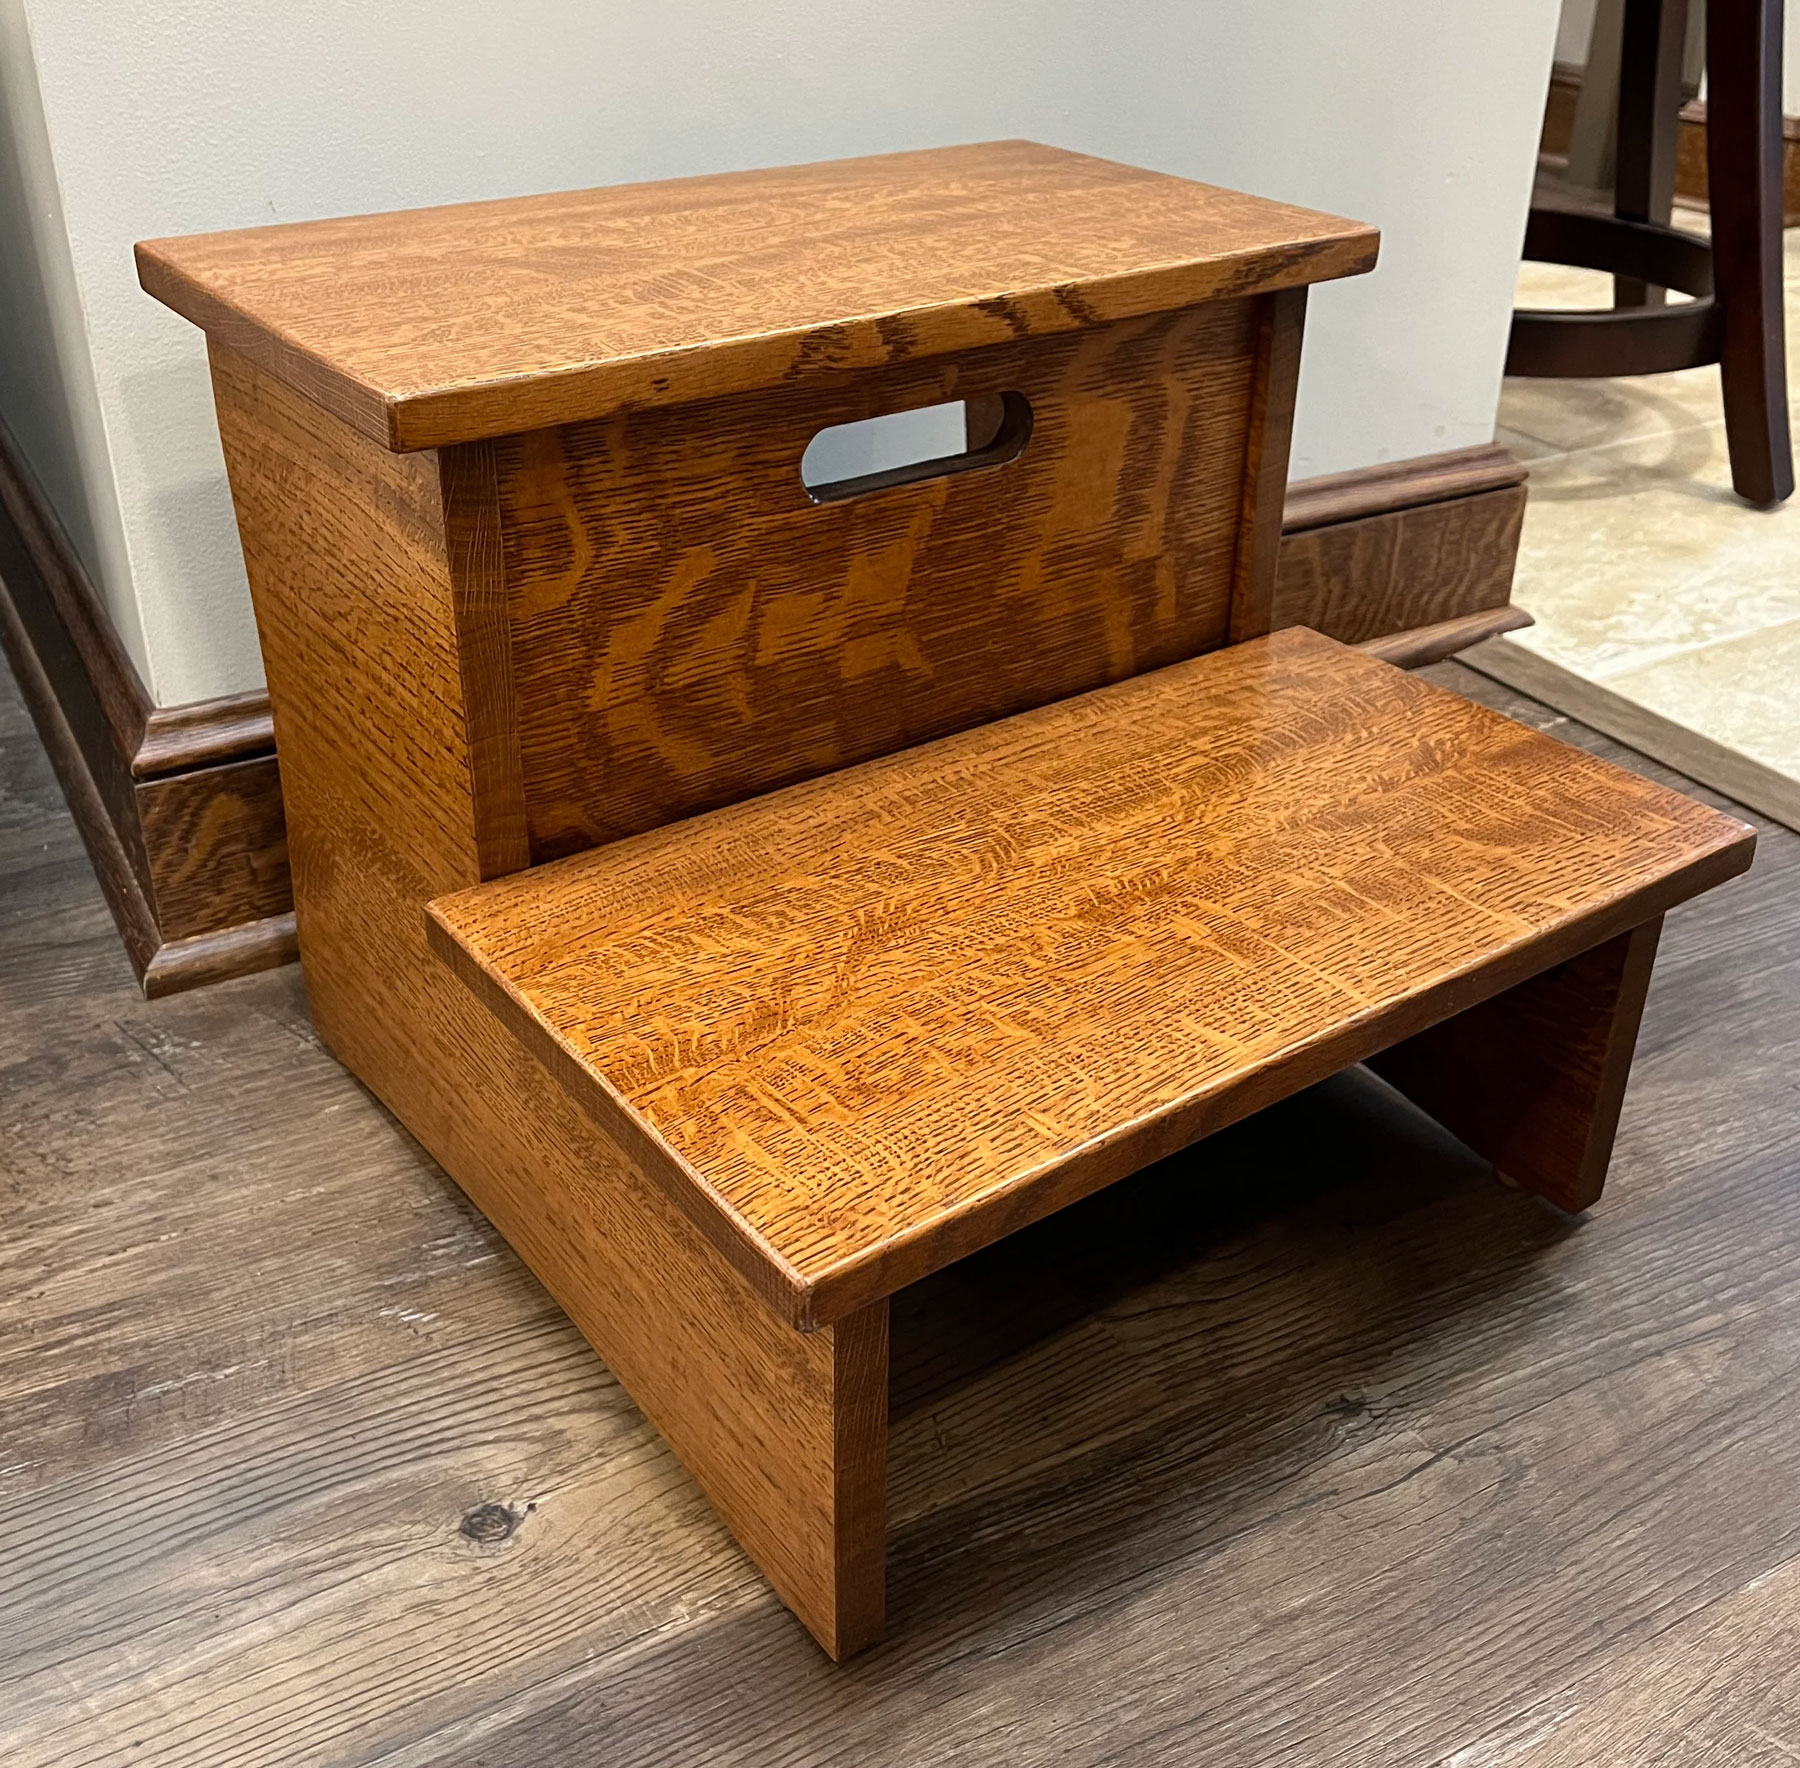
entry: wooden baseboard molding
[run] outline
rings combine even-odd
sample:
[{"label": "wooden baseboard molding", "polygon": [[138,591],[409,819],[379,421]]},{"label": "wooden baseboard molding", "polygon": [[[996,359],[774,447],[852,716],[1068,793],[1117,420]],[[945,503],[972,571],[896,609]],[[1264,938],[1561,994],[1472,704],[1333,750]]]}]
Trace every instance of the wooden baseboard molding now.
[{"label": "wooden baseboard molding", "polygon": [[1445,659],[1496,636],[1528,627],[1536,623],[1524,609],[1509,605],[1359,642],[1354,648],[1403,669],[1419,669]]},{"label": "wooden baseboard molding", "polygon": [[1350,644],[1442,625],[1508,607],[1526,495],[1525,468],[1500,446],[1488,445],[1298,482],[1289,488],[1275,598],[1275,625],[1303,624]]},{"label": "wooden baseboard molding", "polygon": [[266,758],[274,753],[274,734],[267,694],[261,689],[173,708],[150,708],[146,716],[142,737],[133,756],[133,769],[141,778],[187,771],[210,765]]},{"label": "wooden baseboard molding", "polygon": [[[1705,101],[1696,99],[1682,107],[1677,135],[1676,200],[1687,207],[1705,209],[1708,201]],[[1540,153],[1552,159],[1565,159],[1569,152],[1576,109],[1582,85],[1583,70],[1579,64],[1557,63],[1553,68],[1540,138]],[[1800,224],[1800,118],[1785,116],[1783,131],[1783,227]]]},{"label": "wooden baseboard molding", "polygon": [[[1709,200],[1707,162],[1706,101],[1695,99],[1682,108],[1678,131],[1675,200],[1692,208],[1706,209]],[[1782,198],[1784,228],[1800,224],[1800,118],[1783,117]]]},{"label": "wooden baseboard molding", "polygon": [[1553,64],[1541,128],[1539,150],[1541,155],[1565,159],[1570,150],[1583,73],[1582,64],[1559,62]]},{"label": "wooden baseboard molding", "polygon": [[20,616],[12,590],[18,576],[12,544],[16,536],[0,522],[0,640],[88,853],[131,963],[141,979],[160,942],[153,913],[141,886],[136,863],[127,851],[74,732],[55,687]]},{"label": "wooden baseboard molding", "polygon": [[256,921],[219,929],[161,945],[151,959],[141,979],[146,995],[152,998],[282,965],[297,960],[298,948],[295,920],[292,911]]},{"label": "wooden baseboard molding", "polygon": [[[278,769],[267,697],[258,691],[175,708],[153,707],[66,538],[4,431],[0,429],[0,630],[145,992],[165,994],[288,962],[296,952]],[[1276,626],[1304,624],[1413,668],[1528,621],[1508,603],[1524,500],[1524,470],[1505,450],[1489,445],[1294,483],[1286,501],[1275,604]]]},{"label": "wooden baseboard molding", "polygon": [[279,780],[265,695],[253,694],[178,708],[156,709],[121,646],[91,582],[9,435],[0,428],[0,636],[84,839],[134,969],[147,992],[162,993],[285,961],[293,949],[291,898]]}]

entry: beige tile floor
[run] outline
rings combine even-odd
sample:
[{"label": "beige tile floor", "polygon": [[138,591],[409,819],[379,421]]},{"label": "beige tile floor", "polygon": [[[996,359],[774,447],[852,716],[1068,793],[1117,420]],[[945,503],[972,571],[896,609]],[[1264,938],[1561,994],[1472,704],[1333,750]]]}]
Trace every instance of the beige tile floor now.
[{"label": "beige tile floor", "polygon": [[[1531,480],[1514,593],[1538,624],[1467,654],[1474,664],[1800,828],[1800,497],[1773,512],[1751,509],[1731,493],[1716,368],[1667,375],[1591,381],[1507,380],[1500,405],[1496,438],[1530,464]],[[1596,273],[1528,263],[1519,279],[1519,304],[1552,308],[1609,305],[1611,280]],[[1787,243],[1790,380],[1800,409],[1800,230]]]}]

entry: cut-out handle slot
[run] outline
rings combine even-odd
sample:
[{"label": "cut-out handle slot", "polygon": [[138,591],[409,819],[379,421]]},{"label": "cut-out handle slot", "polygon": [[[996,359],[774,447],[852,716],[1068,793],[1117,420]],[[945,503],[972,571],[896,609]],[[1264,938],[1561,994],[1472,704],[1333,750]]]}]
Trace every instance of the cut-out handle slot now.
[{"label": "cut-out handle slot", "polygon": [[812,502],[823,504],[1010,461],[1022,454],[1032,430],[1032,407],[1021,392],[1005,391],[828,427],[814,435],[801,460],[801,481]]}]

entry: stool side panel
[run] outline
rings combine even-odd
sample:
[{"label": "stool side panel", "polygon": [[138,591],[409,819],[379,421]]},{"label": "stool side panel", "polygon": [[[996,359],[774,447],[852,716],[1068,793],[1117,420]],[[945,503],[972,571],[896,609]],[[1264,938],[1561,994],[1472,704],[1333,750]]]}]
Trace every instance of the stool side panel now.
[{"label": "stool side panel", "polygon": [[[497,445],[518,716],[532,858],[555,857],[1051,701],[1217,647],[1231,628],[1264,324],[1258,301],[1230,301],[841,378],[833,387],[786,389],[511,438]],[[1034,415],[1026,448],[1012,461],[815,506],[800,483],[800,455],[819,429],[897,410],[1008,390],[1025,394]],[[1273,554],[1250,567],[1272,578]]]},{"label": "stool side panel", "polygon": [[852,1648],[879,1627],[880,1497],[865,1468],[884,1453],[886,1412],[856,1386],[887,1389],[866,1348],[881,1319],[855,1325],[850,1358],[830,1331],[794,1333],[759,1291],[460,985],[427,949],[425,902],[480,877],[484,863],[463,687],[471,662],[457,616],[457,534],[472,517],[443,501],[480,493],[480,473],[443,472],[435,459],[389,455],[230,350],[214,351],[215,396],[267,669],[287,804],[301,950],[311,1010],[322,1037],[457,1181],[537,1274],[667,1439],[780,1594],[831,1652]]},{"label": "stool side panel", "polygon": [[1506,1177],[1573,1214],[1591,1207],[1601,1196],[1662,925],[1658,916],[1370,1059],[1369,1067],[1497,1167]]}]

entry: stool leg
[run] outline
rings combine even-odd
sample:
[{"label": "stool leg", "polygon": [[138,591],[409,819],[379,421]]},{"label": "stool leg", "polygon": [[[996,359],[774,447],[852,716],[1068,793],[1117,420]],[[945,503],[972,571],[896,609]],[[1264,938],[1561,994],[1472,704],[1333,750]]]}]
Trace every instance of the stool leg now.
[{"label": "stool leg", "polygon": [[1660,916],[1391,1048],[1366,1064],[1518,1184],[1573,1214],[1597,1201],[1605,1179],[1660,929]]},{"label": "stool leg", "polygon": [[1754,504],[1767,505],[1785,500],[1794,489],[1785,364],[1782,214],[1782,0],[1711,0],[1707,13],[1707,136],[1709,201],[1717,299],[1722,310],[1722,390],[1734,490]]},{"label": "stool leg", "polygon": [[[1667,225],[1671,217],[1675,184],[1683,51],[1686,36],[1687,0],[1627,0],[1624,22],[1616,128],[1614,213],[1623,219]],[[1614,278],[1615,306],[1661,306],[1666,292],[1628,276]]]}]

